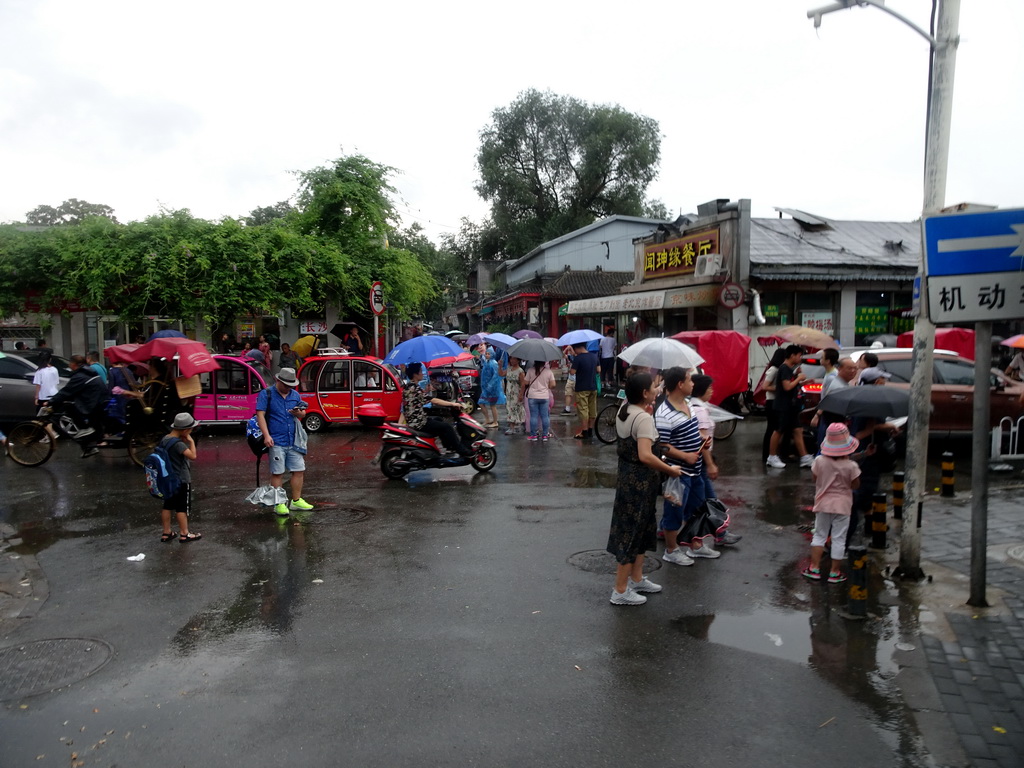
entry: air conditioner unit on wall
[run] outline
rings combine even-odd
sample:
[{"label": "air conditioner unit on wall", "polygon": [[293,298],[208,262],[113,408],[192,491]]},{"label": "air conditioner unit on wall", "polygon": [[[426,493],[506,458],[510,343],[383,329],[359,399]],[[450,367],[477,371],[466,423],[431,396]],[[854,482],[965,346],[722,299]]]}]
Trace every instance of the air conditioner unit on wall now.
[{"label": "air conditioner unit on wall", "polygon": [[698,277],[707,277],[715,275],[722,269],[722,258],[721,254],[714,253],[712,254],[704,254],[697,257],[695,268],[694,275]]}]

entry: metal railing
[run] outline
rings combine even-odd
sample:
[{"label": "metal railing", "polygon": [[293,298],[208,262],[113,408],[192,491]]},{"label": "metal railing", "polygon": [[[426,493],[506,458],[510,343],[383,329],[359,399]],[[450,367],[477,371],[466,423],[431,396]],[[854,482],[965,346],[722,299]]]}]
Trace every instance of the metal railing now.
[{"label": "metal railing", "polygon": [[993,427],[991,437],[991,460],[1001,460],[1024,459],[1024,443],[1021,439],[1022,432],[1024,432],[1024,416],[1015,419],[1008,417],[1003,417],[997,426]]}]

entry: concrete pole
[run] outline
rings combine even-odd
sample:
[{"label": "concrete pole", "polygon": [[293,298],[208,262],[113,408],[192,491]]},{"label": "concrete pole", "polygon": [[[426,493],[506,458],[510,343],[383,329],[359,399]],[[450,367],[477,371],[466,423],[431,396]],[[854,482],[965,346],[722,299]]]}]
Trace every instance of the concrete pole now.
[{"label": "concrete pole", "polygon": [[972,474],[970,587],[968,605],[975,607],[987,607],[986,594],[987,521],[988,489],[988,465],[990,445],[990,416],[991,384],[989,375],[992,355],[992,324],[988,322],[975,323],[975,380],[973,410],[972,461]]},{"label": "concrete pole", "polygon": [[[896,573],[905,578],[921,579],[924,575],[920,566],[920,537],[919,524],[925,487],[935,327],[928,315],[927,286],[922,284],[920,314],[915,323],[908,429],[904,523],[902,529],[899,566]],[[924,174],[923,215],[930,215],[938,212],[944,205],[955,68],[960,0],[940,0],[932,59],[929,114]],[[921,258],[919,272],[922,278],[927,274],[925,243],[922,232]]]}]

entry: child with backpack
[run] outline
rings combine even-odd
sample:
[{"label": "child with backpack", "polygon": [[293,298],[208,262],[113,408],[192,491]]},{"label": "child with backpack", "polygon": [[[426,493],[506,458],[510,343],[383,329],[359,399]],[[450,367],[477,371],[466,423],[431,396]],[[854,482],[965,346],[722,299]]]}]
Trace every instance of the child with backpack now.
[{"label": "child with backpack", "polygon": [[850,458],[859,445],[858,439],[852,436],[845,423],[831,423],[826,430],[825,439],[820,448],[820,455],[814,459],[811,469],[815,480],[815,498],[814,505],[815,519],[811,547],[811,563],[801,574],[810,580],[821,580],[820,564],[826,543],[831,536],[831,565],[828,583],[840,583],[846,580],[839,565],[844,558],[853,502],[853,490],[859,486],[861,470],[857,463]]},{"label": "child with backpack", "polygon": [[[201,533],[189,531],[188,520],[191,504],[191,482],[190,463],[197,455],[195,442],[191,435],[192,430],[198,423],[189,413],[179,413],[174,419],[170,433],[160,440],[153,455],[146,459],[147,481],[153,494],[155,484],[162,503],[161,513],[163,530],[160,542],[169,542],[177,538],[183,544],[203,538]],[[171,512],[176,513],[180,533],[176,534],[171,527]],[[150,482],[151,464],[162,465],[155,468],[156,481]]]}]

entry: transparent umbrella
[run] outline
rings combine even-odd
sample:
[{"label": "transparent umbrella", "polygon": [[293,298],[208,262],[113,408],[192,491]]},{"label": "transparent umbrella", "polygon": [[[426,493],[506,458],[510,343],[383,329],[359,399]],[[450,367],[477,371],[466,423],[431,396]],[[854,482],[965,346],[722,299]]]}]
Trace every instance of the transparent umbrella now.
[{"label": "transparent umbrella", "polygon": [[693,348],[674,339],[668,338],[650,338],[633,343],[617,356],[628,364],[661,370],[677,366],[688,368],[695,368],[704,362],[704,358],[697,353]]}]

